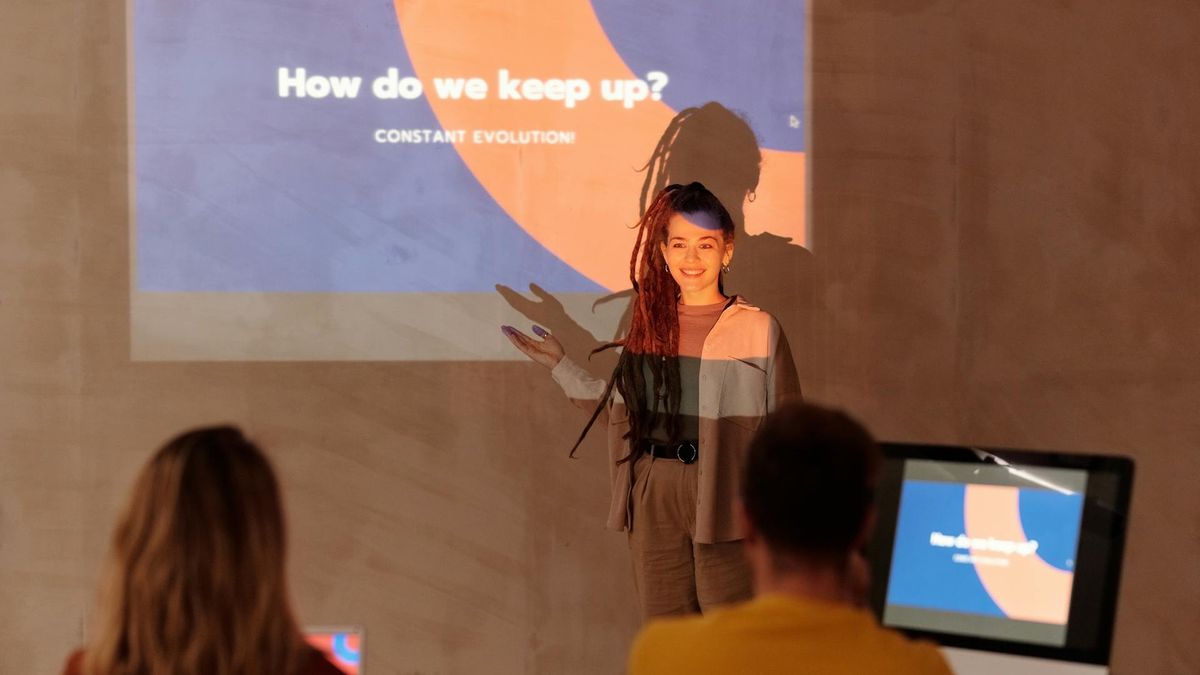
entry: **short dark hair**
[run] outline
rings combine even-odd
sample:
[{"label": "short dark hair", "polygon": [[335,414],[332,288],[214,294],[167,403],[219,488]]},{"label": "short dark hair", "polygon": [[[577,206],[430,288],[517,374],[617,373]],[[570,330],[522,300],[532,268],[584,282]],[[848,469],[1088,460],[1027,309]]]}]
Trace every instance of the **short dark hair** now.
[{"label": "short dark hair", "polygon": [[837,559],[849,554],[873,505],[875,484],[881,457],[877,444],[865,428],[843,412],[803,403],[793,403],[781,407],[767,416],[750,444],[742,482],[742,498],[748,517],[774,555],[815,559]]}]

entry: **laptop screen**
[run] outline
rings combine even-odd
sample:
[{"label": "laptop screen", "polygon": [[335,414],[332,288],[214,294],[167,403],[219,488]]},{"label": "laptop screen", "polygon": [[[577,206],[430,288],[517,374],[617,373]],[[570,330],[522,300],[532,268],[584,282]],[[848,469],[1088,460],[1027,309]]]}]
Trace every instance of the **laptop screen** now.
[{"label": "laptop screen", "polygon": [[365,636],[362,627],[312,627],[305,629],[305,637],[309,644],[323,652],[330,661],[347,675],[364,675],[363,661]]}]

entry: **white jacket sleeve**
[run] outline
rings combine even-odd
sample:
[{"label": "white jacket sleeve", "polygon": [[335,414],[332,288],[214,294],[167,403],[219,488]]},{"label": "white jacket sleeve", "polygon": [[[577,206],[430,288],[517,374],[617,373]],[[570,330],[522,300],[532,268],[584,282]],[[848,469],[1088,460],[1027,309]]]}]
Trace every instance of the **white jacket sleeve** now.
[{"label": "white jacket sleeve", "polygon": [[593,408],[604,394],[607,384],[604,380],[595,377],[573,361],[564,356],[551,372],[553,378],[572,401],[581,407],[588,408]]}]

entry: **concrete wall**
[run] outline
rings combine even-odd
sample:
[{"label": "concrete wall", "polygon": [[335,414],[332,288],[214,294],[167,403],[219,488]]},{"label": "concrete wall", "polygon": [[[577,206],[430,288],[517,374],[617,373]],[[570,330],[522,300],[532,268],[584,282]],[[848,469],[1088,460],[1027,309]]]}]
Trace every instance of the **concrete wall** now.
[{"label": "concrete wall", "polygon": [[821,396],[862,414],[881,438],[906,441],[942,441],[1125,454],[1138,460],[1131,527],[1116,632],[1114,673],[1180,673],[1200,670],[1200,651],[1193,638],[1200,623],[1200,494],[1191,484],[1200,470],[1200,306],[1195,291],[1200,285],[1200,136],[1194,122],[1200,118],[1200,5],[1188,2],[973,2],[933,1],[818,2],[814,19],[813,197],[817,260],[822,261],[829,338]]}]

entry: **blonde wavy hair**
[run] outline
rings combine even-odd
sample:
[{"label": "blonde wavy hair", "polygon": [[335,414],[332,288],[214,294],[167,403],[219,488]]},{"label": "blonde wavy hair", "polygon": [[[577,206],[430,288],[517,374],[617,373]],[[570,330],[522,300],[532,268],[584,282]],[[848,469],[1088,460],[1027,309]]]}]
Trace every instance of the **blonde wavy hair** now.
[{"label": "blonde wavy hair", "polygon": [[89,675],[245,675],[295,673],[312,651],[303,641],[291,608],[285,577],[285,527],[278,483],[267,457],[235,427],[214,427],[185,432],[162,447],[142,470],[116,527],[102,580],[97,608],[95,639],[86,647],[82,671]]}]

